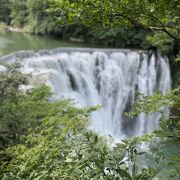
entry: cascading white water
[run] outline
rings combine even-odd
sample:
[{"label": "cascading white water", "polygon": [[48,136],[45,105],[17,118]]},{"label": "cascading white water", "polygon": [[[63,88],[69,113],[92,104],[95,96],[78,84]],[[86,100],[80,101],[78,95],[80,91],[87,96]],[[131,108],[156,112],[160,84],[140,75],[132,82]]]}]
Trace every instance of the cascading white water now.
[{"label": "cascading white water", "polygon": [[0,65],[0,72],[5,72],[6,70],[6,68],[4,66]]},{"label": "cascading white water", "polygon": [[92,113],[92,122],[90,128],[99,133],[112,136],[116,139],[122,138],[126,136],[140,135],[152,131],[158,124],[159,114],[146,115],[142,113],[137,118],[129,119],[124,116],[124,112],[128,112],[130,110],[130,106],[135,100],[136,92],[139,92],[145,95],[152,95],[154,90],[158,89],[164,93],[168,91],[171,83],[168,59],[150,52],[123,50],[98,50],[88,49],[80,50],[78,49],[62,50],[57,50],[51,51],[42,51],[38,53],[28,52],[30,53],[21,53],[3,58],[1,60],[14,59],[17,57],[23,58],[23,66],[22,71],[26,73],[32,73],[35,81],[38,82],[45,82],[53,89],[56,94],[54,98],[58,99],[63,98],[67,98],[74,99],[75,102],[79,107],[102,105],[101,109]]}]

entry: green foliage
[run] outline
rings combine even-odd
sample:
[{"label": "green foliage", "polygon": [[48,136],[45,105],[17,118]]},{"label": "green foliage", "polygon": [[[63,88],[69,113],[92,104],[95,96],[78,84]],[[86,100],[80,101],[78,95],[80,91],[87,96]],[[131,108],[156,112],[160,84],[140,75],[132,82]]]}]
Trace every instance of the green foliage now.
[{"label": "green foliage", "polygon": [[[180,72],[178,71],[174,74],[173,79],[173,85],[176,89],[179,85],[180,87]],[[180,65],[177,65],[177,67],[180,66]],[[177,69],[179,69],[178,67]]]},{"label": "green foliage", "polygon": [[12,18],[11,23],[12,26],[21,27],[21,29],[24,25],[25,24],[27,15],[26,0],[10,0],[10,11],[11,9],[10,17]]},{"label": "green foliage", "polygon": [[3,22],[8,24],[10,21],[10,16],[9,18],[10,13],[9,2],[9,0],[0,0],[0,22]]},{"label": "green foliage", "polygon": [[8,28],[6,24],[4,22],[0,22],[0,34],[2,32],[6,32]]},{"label": "green foliage", "polygon": [[146,49],[151,47],[151,44],[146,41],[146,36],[152,32],[138,28],[133,28],[117,27],[115,28],[91,28],[91,30],[89,32],[92,37],[92,38],[96,43],[103,44],[107,46],[115,47],[128,48],[139,48]]},{"label": "green foliage", "polygon": [[178,37],[177,30],[179,29],[178,24],[178,14],[179,10],[178,1],[173,1],[169,2],[164,0],[159,1],[158,3],[150,1],[134,1],[130,0],[126,1],[117,1],[115,0],[111,1],[107,0],[103,2],[99,0],[91,0],[84,1],[80,0],[76,1],[64,0],[66,1],[54,0],[52,6],[52,12],[56,12],[58,19],[63,22],[68,20],[71,23],[82,23],[90,25],[97,25],[109,27],[116,26],[114,27],[121,26],[133,26],[146,28],[150,29],[161,30],[174,37]]},{"label": "green foliage", "polygon": [[[134,116],[140,113],[141,112],[149,113],[150,112],[160,112],[161,114],[160,127],[159,129],[154,131],[154,136],[153,140],[149,139],[148,140],[148,141],[151,145],[151,153],[159,164],[162,169],[163,167],[163,173],[169,176],[169,178],[175,179],[179,179],[180,177],[179,169],[180,167],[180,161],[179,157],[180,149],[180,96],[180,87],[177,88],[164,95],[158,92],[153,96],[149,97],[145,97],[141,96],[141,97],[133,106],[133,112],[129,113],[130,116]],[[169,109],[169,114],[167,114],[167,106]]]},{"label": "green foliage", "polygon": [[46,109],[49,108],[47,103],[50,92],[49,88],[44,86],[25,92],[20,88],[28,84],[28,76],[23,74],[19,72],[19,64],[15,63],[14,65],[8,66],[6,68],[6,72],[0,74],[0,135],[1,141],[0,148],[2,148],[10,145],[16,143],[20,135],[27,133],[28,129],[36,126],[38,122],[37,119],[40,121],[46,114]]},{"label": "green foliage", "polygon": [[173,87],[176,88],[180,86],[180,70],[179,72],[180,66],[180,54],[178,54],[177,59],[176,57],[174,64],[173,62],[172,66],[171,70],[172,68],[172,73]]},{"label": "green foliage", "polygon": [[77,143],[78,139],[74,141],[76,132],[80,130],[84,126],[85,122],[86,112],[75,108],[70,105],[68,101],[62,101],[54,104],[47,110],[47,114],[41,125],[37,126],[32,129],[30,134],[26,137],[22,137],[21,141],[23,144],[7,149],[6,155],[13,158],[8,166],[5,164],[7,173],[5,174],[4,179],[18,178],[27,179],[33,179],[43,177],[44,179],[56,177],[56,172],[58,169],[61,176],[61,169],[65,171],[67,167],[63,167],[66,165],[65,159],[69,150],[74,144],[72,143]]},{"label": "green foliage", "polygon": [[[143,154],[136,149],[137,138],[131,141],[123,141],[123,143],[118,145],[112,149],[108,148],[104,139],[84,129],[82,118],[83,111],[77,112],[80,110],[68,107],[68,114],[54,116],[54,113],[47,118],[41,125],[31,132],[28,136],[23,138],[24,143],[8,149],[6,151],[6,155],[13,159],[8,164],[6,163],[0,168],[3,173],[2,179],[42,179],[84,179],[120,179],[131,180],[136,179],[145,180],[150,179],[156,175],[155,170],[151,168],[145,169],[139,169],[136,164],[136,157]],[[60,109],[65,109],[67,104],[61,102]],[[80,119],[77,118],[80,112]]]},{"label": "green foliage", "polygon": [[49,2],[48,0],[43,1],[37,0],[27,0],[26,5],[28,17],[27,15],[27,21],[25,25],[25,30],[36,34],[47,34],[52,33],[57,25],[58,24],[48,18],[48,14],[46,13],[46,9],[48,8],[50,3]]},{"label": "green foliage", "polygon": [[[162,137],[164,141],[166,141],[169,143],[171,143],[180,147],[180,99],[180,95],[179,97],[180,91],[180,87],[171,91],[165,95],[159,92],[154,95],[149,97],[145,97],[141,96],[138,100],[133,106],[133,112],[127,114],[130,116],[135,116],[142,112],[146,113],[155,112],[160,112],[162,117],[161,118],[160,126],[162,128],[158,130],[155,130],[154,134],[155,133],[157,137]],[[167,112],[167,108],[168,106],[170,112],[168,114]]]},{"label": "green foliage", "polygon": [[173,51],[173,39],[171,38],[169,38],[168,34],[161,32],[159,32],[157,33],[152,36],[148,36],[147,39],[153,46],[157,47],[159,51],[163,54],[167,54],[168,52]]},{"label": "green foliage", "polygon": [[[149,0],[144,1],[138,0],[139,1],[129,0],[125,1],[109,0],[104,1],[96,0],[89,0],[85,1],[81,0],[74,1],[68,0],[63,1],[59,0],[52,0],[52,7],[49,11],[55,16],[58,22],[62,24],[63,23],[83,24],[89,26],[112,28],[123,27],[138,27],[144,29],[148,29],[152,31],[155,35],[151,42],[158,47],[160,46],[163,51],[166,50],[167,54],[167,43],[173,46],[175,42],[179,42],[179,30],[180,30],[178,25],[179,21],[179,1],[176,0],[172,1],[161,0],[157,2]],[[166,39],[162,39],[163,34],[166,34]],[[157,45],[155,41],[161,39],[159,43]],[[169,52],[172,49],[168,49]]]}]

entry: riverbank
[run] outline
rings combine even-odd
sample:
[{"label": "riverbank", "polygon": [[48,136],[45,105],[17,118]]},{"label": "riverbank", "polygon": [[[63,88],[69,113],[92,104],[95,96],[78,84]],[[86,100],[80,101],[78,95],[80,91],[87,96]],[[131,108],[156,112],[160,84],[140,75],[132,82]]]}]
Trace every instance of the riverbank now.
[{"label": "riverbank", "polygon": [[[32,33],[25,31],[24,28],[15,27],[11,26],[7,26],[6,24],[2,23],[0,23],[0,32],[3,31],[11,32],[24,33],[31,34],[32,36]],[[81,43],[85,43],[85,40],[82,38],[70,37],[69,36],[68,41],[72,42]]]},{"label": "riverbank", "polygon": [[11,32],[15,32],[24,33],[25,31],[21,28],[14,27],[10,26],[6,27],[9,28],[7,30]]},{"label": "riverbank", "polygon": [[24,28],[21,28],[9,26],[4,23],[0,23],[0,32],[16,32],[23,33],[26,32],[22,29]]}]

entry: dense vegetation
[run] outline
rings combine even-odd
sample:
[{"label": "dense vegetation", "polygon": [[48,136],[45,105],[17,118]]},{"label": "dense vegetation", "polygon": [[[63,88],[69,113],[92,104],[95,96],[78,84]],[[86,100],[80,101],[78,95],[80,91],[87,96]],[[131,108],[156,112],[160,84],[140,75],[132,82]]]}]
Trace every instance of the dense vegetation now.
[{"label": "dense vegetation", "polygon": [[[66,100],[58,102],[50,102],[49,99],[52,95],[49,88],[44,85],[31,89],[25,89],[29,81],[30,75],[24,75],[19,71],[20,65],[16,63],[10,66],[6,66],[6,71],[0,73],[0,179],[7,180],[24,179],[22,180],[77,179],[100,179],[149,180],[154,178],[161,179],[180,179],[180,160],[179,156],[180,152],[180,89],[178,83],[175,85],[178,87],[165,95],[158,92],[153,96],[149,97],[140,96],[137,102],[133,105],[133,112],[129,113],[128,116],[135,116],[141,112],[149,113],[156,112],[161,112],[160,128],[151,134],[128,140],[123,140],[122,143],[112,146],[111,139],[106,139],[101,137],[87,129],[89,114],[97,108],[95,107],[81,109],[74,107],[70,101]],[[125,1],[109,0],[102,1],[96,0],[77,1],[67,0],[62,1],[54,0],[0,0],[0,21],[12,26],[22,28],[28,32],[38,34],[55,34],[63,38],[76,37],[109,45],[121,47],[152,48],[157,48],[164,52],[178,57],[179,49],[179,10],[180,6],[178,0],[169,1],[165,0],[155,1],[139,1],[129,0]],[[144,143],[148,143],[148,151],[143,153],[139,145]],[[151,163],[141,164],[142,160],[150,159]],[[175,62],[176,71],[180,70],[177,62]],[[169,107],[169,116],[165,109],[161,107]],[[177,83],[179,78],[177,73],[177,79]]]},{"label": "dense vegetation", "polygon": [[161,49],[163,47],[170,48],[171,44],[176,47],[171,47],[175,52],[180,40],[179,35],[179,9],[180,11],[179,1],[174,0],[172,1],[163,0],[157,1],[144,1],[140,0],[134,1],[128,0],[130,1],[105,0],[107,1],[93,0],[89,0],[85,1],[81,0],[73,1],[69,0],[61,1],[57,1],[55,0],[52,6],[51,12],[56,16],[58,21],[61,22],[67,21],[71,23],[78,23],[93,26],[101,26],[110,28],[113,27],[138,27],[142,29],[146,29],[154,31],[153,37],[149,38],[151,42],[157,46],[160,45]]}]

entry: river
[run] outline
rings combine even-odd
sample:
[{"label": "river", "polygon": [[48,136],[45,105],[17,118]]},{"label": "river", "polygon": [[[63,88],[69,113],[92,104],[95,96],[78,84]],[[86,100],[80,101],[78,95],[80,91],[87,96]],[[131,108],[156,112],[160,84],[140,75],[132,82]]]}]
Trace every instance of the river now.
[{"label": "river", "polygon": [[26,33],[12,32],[0,32],[0,56],[6,55],[10,53],[22,50],[32,50],[51,49],[61,47],[91,47],[95,45],[90,44],[73,42],[60,40],[55,37],[51,36],[47,36],[31,35]]}]

